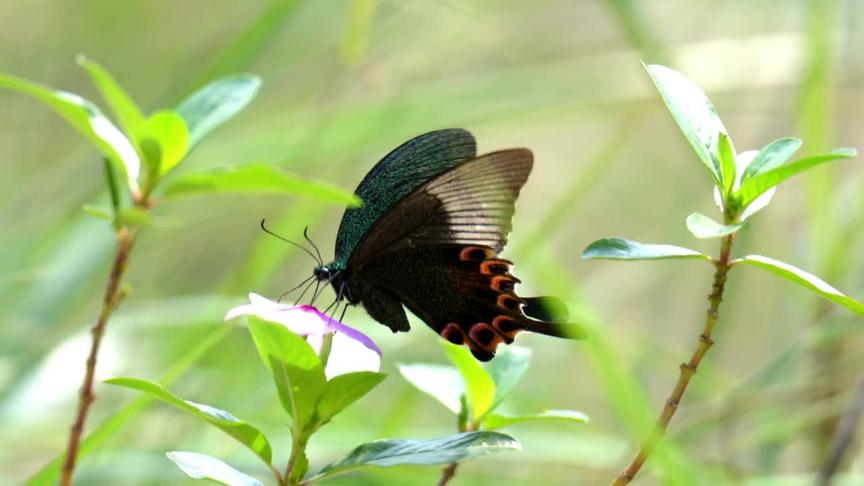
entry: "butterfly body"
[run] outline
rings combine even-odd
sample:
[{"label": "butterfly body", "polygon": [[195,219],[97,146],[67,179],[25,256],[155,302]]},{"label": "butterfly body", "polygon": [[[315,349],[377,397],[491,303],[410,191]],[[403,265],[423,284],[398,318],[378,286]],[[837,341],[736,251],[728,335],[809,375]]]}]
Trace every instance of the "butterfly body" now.
[{"label": "butterfly body", "polygon": [[528,149],[513,149],[477,156],[473,136],[459,128],[424,134],[402,145],[379,162],[361,183],[356,192],[364,202],[364,207],[346,210],[337,236],[336,260],[314,270],[318,280],[331,282],[339,298],[355,305],[361,303],[369,315],[395,332],[410,330],[403,305],[448,341],[467,345],[478,360],[491,360],[499,343],[511,343],[518,331],[527,330],[565,337],[563,307],[551,298],[521,298],[514,292],[519,280],[511,274],[512,263],[499,257],[510,230],[515,201],[532,168],[533,158]]}]

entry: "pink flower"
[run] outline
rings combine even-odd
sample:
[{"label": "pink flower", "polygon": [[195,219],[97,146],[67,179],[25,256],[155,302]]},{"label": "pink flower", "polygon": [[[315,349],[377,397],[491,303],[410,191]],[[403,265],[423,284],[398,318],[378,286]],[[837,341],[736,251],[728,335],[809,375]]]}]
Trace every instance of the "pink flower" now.
[{"label": "pink flower", "polygon": [[265,320],[282,324],[294,333],[305,337],[316,353],[320,354],[324,336],[333,333],[332,345],[325,371],[328,379],[342,374],[359,371],[379,371],[380,365],[381,351],[370,338],[358,330],[344,324],[324,314],[314,307],[306,305],[295,306],[278,303],[254,293],[249,294],[250,303],[233,308],[225,315],[225,320],[245,315],[253,315]]}]

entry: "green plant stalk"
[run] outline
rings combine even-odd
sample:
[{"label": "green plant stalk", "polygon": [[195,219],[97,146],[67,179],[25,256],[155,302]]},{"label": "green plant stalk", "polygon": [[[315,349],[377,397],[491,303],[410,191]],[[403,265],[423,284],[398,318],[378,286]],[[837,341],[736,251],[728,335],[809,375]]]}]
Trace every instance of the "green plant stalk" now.
[{"label": "green plant stalk", "polygon": [[[731,250],[734,240],[734,233],[723,237],[721,242],[720,255],[718,259],[714,261],[715,269],[712,290],[708,297],[709,305],[703,330],[700,336],[696,347],[689,361],[681,364],[679,377],[657,420],[653,431],[630,464],[611,484],[617,486],[628,484],[638,473],[652,452],[657,443],[662,439],[672,418],[677,410],[688,385],[707,351],[714,343],[712,336],[715,325],[719,317],[719,310],[723,297],[728,272],[731,267],[730,262]],[[726,224],[734,223],[734,218],[726,218]]]},{"label": "green plant stalk", "polygon": [[93,385],[98,353],[107,323],[114,310],[118,308],[126,294],[122,289],[122,280],[128,266],[130,255],[137,237],[137,230],[122,227],[117,232],[117,246],[102,303],[102,307],[98,318],[91,330],[92,339],[90,352],[86,362],[85,377],[80,392],[76,418],[71,428],[60,481],[61,486],[71,486],[79,448],[84,428],[90,407],[95,400]]},{"label": "green plant stalk", "polygon": [[[462,405],[462,409],[458,421],[458,430],[460,433],[465,432],[469,432],[479,430],[480,425],[473,420],[469,421],[464,421],[463,416],[467,414],[467,402],[463,398]],[[455,462],[449,464],[442,469],[442,474],[436,486],[446,486],[451,479],[455,476],[459,463]]]}]

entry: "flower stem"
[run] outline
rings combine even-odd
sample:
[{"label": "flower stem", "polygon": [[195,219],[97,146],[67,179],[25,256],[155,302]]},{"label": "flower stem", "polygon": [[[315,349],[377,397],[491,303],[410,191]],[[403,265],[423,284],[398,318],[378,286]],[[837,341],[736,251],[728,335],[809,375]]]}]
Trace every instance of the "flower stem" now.
[{"label": "flower stem", "polygon": [[91,329],[92,339],[90,353],[86,363],[85,377],[80,391],[77,415],[71,430],[68,443],[60,482],[61,486],[71,486],[81,438],[90,407],[95,398],[93,387],[98,353],[108,320],[113,312],[120,304],[124,296],[121,285],[123,277],[127,268],[130,254],[137,236],[137,231],[122,227],[117,232],[117,246],[102,303],[102,307],[98,319]]},{"label": "flower stem", "polygon": [[708,350],[713,344],[712,336],[714,328],[719,316],[719,309],[722,299],[730,263],[731,248],[734,240],[734,234],[730,234],[722,239],[719,259],[714,261],[715,267],[712,290],[708,297],[709,305],[703,330],[699,337],[697,345],[689,361],[681,364],[679,377],[657,420],[653,431],[629,466],[612,482],[612,486],[618,486],[627,484],[636,476],[656,445],[663,437],[672,418],[677,410],[681,400],[691,379],[696,372],[701,361]]}]

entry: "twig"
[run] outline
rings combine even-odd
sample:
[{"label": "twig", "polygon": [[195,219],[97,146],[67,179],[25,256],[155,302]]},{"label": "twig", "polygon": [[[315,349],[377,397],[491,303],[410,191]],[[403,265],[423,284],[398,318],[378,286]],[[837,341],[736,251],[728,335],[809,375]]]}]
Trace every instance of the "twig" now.
[{"label": "twig", "polygon": [[443,468],[442,474],[436,486],[443,486],[447,485],[450,480],[454,477],[459,463],[452,463]]},{"label": "twig", "polygon": [[117,231],[117,247],[103,299],[102,306],[98,319],[91,329],[92,339],[90,353],[86,363],[85,377],[80,392],[77,415],[71,430],[68,443],[60,482],[61,486],[71,486],[73,474],[83,431],[90,407],[95,398],[93,387],[98,353],[108,320],[113,312],[120,304],[124,296],[121,289],[122,279],[127,267],[130,254],[136,240],[137,232],[124,227]]},{"label": "twig", "polygon": [[685,391],[691,379],[696,372],[701,361],[708,349],[713,345],[712,334],[719,315],[719,309],[722,299],[730,263],[731,248],[734,240],[734,233],[723,238],[721,243],[720,256],[715,262],[715,270],[712,291],[708,298],[710,304],[706,316],[705,324],[702,333],[699,337],[698,344],[689,361],[680,365],[680,374],[677,382],[670,396],[667,400],[657,420],[653,431],[629,466],[613,481],[612,485],[616,486],[628,484],[638,473],[658,442],[664,436],[669,423],[676,412]]},{"label": "twig", "polygon": [[826,486],[830,484],[832,476],[836,473],[843,458],[851,443],[861,418],[864,413],[864,377],[861,377],[856,388],[852,403],[842,417],[839,422],[833,436],[828,453],[820,469],[817,481],[818,486]]}]

